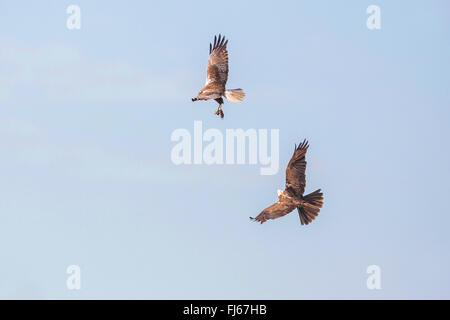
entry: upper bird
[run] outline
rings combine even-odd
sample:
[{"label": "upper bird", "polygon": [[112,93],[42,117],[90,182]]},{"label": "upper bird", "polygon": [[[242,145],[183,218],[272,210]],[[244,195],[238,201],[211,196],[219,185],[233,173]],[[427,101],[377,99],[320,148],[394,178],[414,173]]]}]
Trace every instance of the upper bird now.
[{"label": "upper bird", "polygon": [[225,87],[228,76],[228,53],[226,48],[228,41],[220,35],[214,37],[214,44],[210,43],[209,58],[207,66],[207,75],[205,87],[199,91],[197,97],[191,99],[193,101],[214,99],[219,105],[216,114],[223,118],[224,114],[222,110],[222,106],[224,102],[222,97],[223,97],[232,102],[238,102],[242,101],[245,95],[244,91],[241,89],[235,89],[227,90]]},{"label": "upper bird", "polygon": [[255,218],[249,218],[262,223],[269,219],[275,219],[285,215],[297,208],[299,214],[301,225],[308,224],[312,222],[317,216],[323,204],[323,195],[319,189],[303,197],[305,186],[305,173],[306,165],[305,156],[309,145],[305,139],[299,146],[295,146],[294,153],[286,169],[286,183],[284,191],[277,190],[278,201],[265,209]]}]

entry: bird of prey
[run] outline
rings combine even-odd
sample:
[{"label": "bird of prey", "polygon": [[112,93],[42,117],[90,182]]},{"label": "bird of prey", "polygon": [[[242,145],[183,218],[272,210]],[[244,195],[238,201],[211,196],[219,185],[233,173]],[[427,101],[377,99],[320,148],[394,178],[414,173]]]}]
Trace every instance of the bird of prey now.
[{"label": "bird of prey", "polygon": [[215,114],[223,118],[224,114],[222,110],[222,106],[224,102],[222,97],[223,97],[232,102],[238,102],[242,101],[245,95],[244,91],[241,89],[227,89],[225,88],[228,77],[228,53],[226,48],[228,41],[219,34],[219,37],[215,36],[213,45],[210,42],[209,58],[207,66],[207,77],[205,86],[201,89],[196,97],[191,99],[193,101],[214,99],[219,105]]},{"label": "bird of prey", "polygon": [[299,146],[295,146],[294,153],[286,169],[286,182],[284,191],[277,190],[278,201],[272,205],[263,210],[259,215],[254,218],[250,217],[251,220],[263,223],[269,219],[275,219],[286,215],[295,209],[297,209],[300,219],[301,225],[307,225],[313,221],[317,216],[323,204],[323,195],[319,189],[307,195],[303,196],[305,188],[305,173],[306,165],[305,156],[309,146],[305,139]]}]

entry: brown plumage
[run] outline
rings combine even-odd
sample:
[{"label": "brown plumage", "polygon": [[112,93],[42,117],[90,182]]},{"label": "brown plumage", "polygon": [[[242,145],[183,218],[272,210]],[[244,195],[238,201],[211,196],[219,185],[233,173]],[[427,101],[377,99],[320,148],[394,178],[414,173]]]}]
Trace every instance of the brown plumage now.
[{"label": "brown plumage", "polygon": [[214,99],[219,105],[216,114],[221,116],[222,119],[224,116],[222,109],[223,101],[223,97],[232,102],[238,102],[242,101],[245,95],[244,91],[241,89],[237,89],[227,90],[225,86],[228,78],[228,53],[226,48],[228,41],[219,34],[219,36],[214,38],[214,44],[210,43],[209,56],[207,67],[207,75],[205,87],[201,89],[196,97],[191,99],[193,101]]},{"label": "brown plumage", "polygon": [[256,217],[251,219],[263,223],[269,219],[275,219],[285,215],[297,208],[300,219],[301,225],[308,224],[312,222],[317,216],[323,204],[323,195],[319,189],[305,196],[303,194],[305,189],[306,181],[305,177],[306,163],[305,156],[309,146],[305,139],[299,146],[295,146],[294,153],[286,169],[286,183],[284,191],[278,190],[278,201],[265,209]]}]

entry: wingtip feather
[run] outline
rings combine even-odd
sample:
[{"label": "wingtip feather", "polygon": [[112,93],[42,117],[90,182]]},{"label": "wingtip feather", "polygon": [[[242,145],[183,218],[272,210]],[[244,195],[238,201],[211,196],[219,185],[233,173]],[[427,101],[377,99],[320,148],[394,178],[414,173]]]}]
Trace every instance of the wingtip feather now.
[{"label": "wingtip feather", "polygon": [[210,54],[215,50],[219,48],[225,48],[225,50],[228,43],[228,40],[223,35],[219,34],[218,37],[216,34],[214,37],[214,42],[211,44],[210,42],[210,50],[209,52]]}]

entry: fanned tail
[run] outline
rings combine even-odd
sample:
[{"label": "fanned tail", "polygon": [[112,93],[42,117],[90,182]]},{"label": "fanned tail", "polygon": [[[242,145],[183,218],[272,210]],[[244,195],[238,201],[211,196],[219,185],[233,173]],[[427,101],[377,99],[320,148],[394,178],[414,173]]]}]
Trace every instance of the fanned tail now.
[{"label": "fanned tail", "polygon": [[318,216],[319,212],[323,205],[323,194],[320,189],[319,189],[307,195],[303,198],[305,202],[300,206],[297,207],[301,223],[301,225],[307,225],[310,223]]},{"label": "fanned tail", "polygon": [[225,98],[231,102],[239,102],[243,100],[245,96],[245,93],[243,89],[232,89],[228,90],[225,90]]}]

